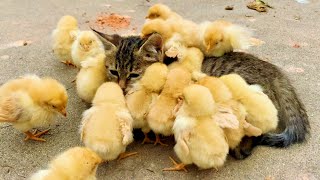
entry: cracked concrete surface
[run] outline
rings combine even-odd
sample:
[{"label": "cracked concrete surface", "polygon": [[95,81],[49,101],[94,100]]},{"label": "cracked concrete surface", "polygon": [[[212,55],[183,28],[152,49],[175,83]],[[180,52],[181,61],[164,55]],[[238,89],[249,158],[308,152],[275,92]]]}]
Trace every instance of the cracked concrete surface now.
[{"label": "cracked concrete surface", "polygon": [[[294,145],[286,149],[280,149],[264,147],[258,147],[248,159],[238,161],[229,157],[224,167],[218,170],[199,170],[194,166],[188,167],[189,172],[162,172],[161,169],[172,165],[168,157],[169,155],[174,157],[173,147],[174,143],[173,139],[166,140],[170,147],[154,146],[150,144],[140,146],[141,140],[139,140],[128,147],[128,151],[136,151],[140,154],[118,162],[114,161],[100,166],[98,170],[98,179],[241,179],[264,179],[268,177],[276,179],[320,179],[320,165],[319,142],[320,119],[319,109],[320,101],[319,97],[320,79],[319,73],[320,45],[319,31],[320,27],[320,2],[316,0],[310,0],[310,4],[301,4],[293,0],[285,0],[281,1],[271,0],[267,2],[275,8],[266,13],[260,13],[246,8],[246,2],[233,0],[171,1],[161,1],[185,17],[198,22],[220,18],[224,18],[249,27],[255,29],[255,37],[265,41],[264,45],[250,49],[249,52],[275,64],[285,70],[307,108],[312,129],[310,138],[307,143]],[[31,44],[26,46],[7,48],[0,48],[0,85],[12,78],[28,73],[35,73],[42,76],[52,76],[67,86],[70,99],[68,107],[68,119],[59,119],[60,124],[51,128],[50,135],[44,136],[48,142],[42,143],[28,141],[24,143],[22,134],[6,124],[1,124],[0,135],[0,180],[7,180],[24,179],[34,172],[45,167],[50,159],[59,153],[72,146],[80,145],[78,129],[81,118],[81,113],[88,107],[77,96],[71,81],[76,76],[76,70],[66,66],[56,60],[51,51],[50,40],[50,34],[60,17],[66,14],[74,15],[79,21],[81,29],[88,29],[88,20],[93,20],[99,12],[115,12],[132,17],[130,29],[137,27],[137,33],[143,22],[148,7],[157,1],[133,0],[129,1],[119,0],[98,1],[72,0],[67,1],[59,0],[49,0],[45,1],[37,0],[21,0],[17,1],[7,0],[1,0],[0,33],[0,47],[4,47],[8,44],[21,40],[31,40]],[[235,10],[229,11],[223,10],[228,5],[233,5]]]}]

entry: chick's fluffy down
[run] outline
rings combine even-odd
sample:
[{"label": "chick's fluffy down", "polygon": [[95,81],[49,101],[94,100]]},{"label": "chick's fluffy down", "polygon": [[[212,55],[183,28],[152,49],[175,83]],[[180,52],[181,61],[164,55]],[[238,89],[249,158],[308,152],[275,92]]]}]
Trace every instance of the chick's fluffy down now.
[{"label": "chick's fluffy down", "polygon": [[39,171],[31,176],[29,180],[59,180],[57,179],[64,180],[66,179],[71,180],[96,180],[96,172],[98,165],[103,161],[96,153],[89,149],[84,147],[75,147],[67,150],[56,157],[49,163],[48,169]]},{"label": "chick's fluffy down", "polygon": [[107,74],[105,66],[105,56],[104,54],[100,54],[94,57],[90,57],[85,61],[81,62],[82,67],[77,76],[76,81],[76,87],[78,96],[86,102],[90,104],[99,86],[105,82],[107,78]]},{"label": "chick's fluffy down", "polygon": [[116,159],[119,155],[121,153],[125,152],[126,146],[133,141],[132,128],[132,118],[128,111],[126,107],[124,97],[121,89],[116,83],[107,82],[102,85],[98,90],[93,101],[93,106],[88,110],[84,112],[81,126],[80,131],[81,135],[81,139],[85,146],[90,148],[100,155],[103,159],[107,161]]}]

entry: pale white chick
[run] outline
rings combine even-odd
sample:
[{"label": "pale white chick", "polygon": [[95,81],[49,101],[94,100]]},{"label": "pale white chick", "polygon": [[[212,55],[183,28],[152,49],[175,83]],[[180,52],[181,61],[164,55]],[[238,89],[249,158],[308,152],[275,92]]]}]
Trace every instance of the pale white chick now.
[{"label": "pale white chick", "polygon": [[75,67],[76,65],[79,69],[81,66],[81,62],[86,60],[89,57],[93,57],[99,54],[104,54],[105,52],[103,44],[93,31],[89,30],[90,31],[81,31],[77,37],[75,41],[72,45],[72,57]]},{"label": "pale white chick", "polygon": [[81,124],[80,130],[81,136],[81,140],[85,146],[90,148],[96,152],[104,161],[108,161],[113,160],[119,157],[121,159],[135,154],[137,153],[125,153],[126,147],[128,145],[133,141],[132,126],[133,121],[131,116],[127,108],[124,96],[122,90],[119,85],[113,82],[106,82],[99,87],[92,102],[92,107],[83,113],[83,118]]},{"label": "pale white chick", "polygon": [[251,87],[246,82],[242,77],[237,74],[230,74],[219,77],[229,89],[232,93],[233,99],[241,103],[245,108],[247,113],[246,119],[249,123],[258,128],[262,130],[262,133],[266,133],[272,131],[276,129],[278,124],[278,115],[277,117],[278,112],[274,105],[267,95]]},{"label": "pale white chick", "polygon": [[158,97],[150,107],[149,112],[147,116],[147,121],[149,126],[156,136],[156,140],[154,144],[167,145],[162,143],[160,139],[159,134],[161,134],[165,136],[169,136],[173,134],[172,129],[173,124],[175,119],[175,111],[180,105],[180,99],[182,95],[183,89],[191,83],[191,75],[186,69],[181,67],[177,67],[169,71],[166,82],[165,81],[164,87],[162,91]]},{"label": "pale white chick", "polygon": [[32,180],[96,180],[96,171],[98,167],[102,160],[95,152],[88,148],[84,147],[74,147],[65,151],[58,155],[49,163],[48,168],[44,170],[40,170],[34,174],[28,179]]},{"label": "pale white chick", "polygon": [[201,169],[217,168],[223,165],[227,156],[229,148],[223,131],[216,122],[211,119],[214,114],[215,103],[210,92],[207,88],[200,85],[193,84],[185,88],[183,92],[183,103],[176,116],[176,119],[173,126],[173,130],[176,142],[174,150],[177,155],[182,162],[181,164],[176,163],[173,159],[171,159],[176,166],[172,168],[164,168],[165,171],[183,170],[187,171],[184,166],[192,163],[196,165]]},{"label": "pale white chick", "polygon": [[78,23],[76,19],[72,16],[66,15],[61,18],[58,23],[56,29],[53,30],[52,35],[52,45],[53,51],[55,55],[61,62],[66,64],[69,65],[73,65],[73,62],[71,53],[71,49],[73,42],[74,42],[79,31],[78,27]]},{"label": "pale white chick", "polygon": [[81,62],[81,68],[76,78],[76,88],[78,96],[83,100],[88,103],[91,103],[92,99],[93,99],[96,92],[100,85],[102,85],[107,79],[107,71],[105,65],[105,54],[103,53],[97,55],[93,57],[88,57],[87,60]]},{"label": "pale white chick", "polygon": [[140,128],[144,134],[145,137],[142,144],[152,142],[148,137],[146,133],[150,132],[150,128],[147,122],[146,117],[149,110],[150,106],[157,97],[163,88],[167,78],[168,73],[168,69],[166,65],[161,63],[154,63],[147,68],[144,73],[141,79],[135,84],[133,89],[129,91],[129,92],[126,96],[126,100],[128,108],[133,118],[133,128]]},{"label": "pale white chick", "polygon": [[8,81],[0,87],[0,122],[12,123],[13,127],[27,135],[26,140],[30,139],[38,141],[46,141],[39,137],[43,134],[47,133],[49,130],[37,133],[31,133],[30,130],[34,128],[46,127],[54,123],[58,113],[67,116],[66,109],[68,98],[66,89],[61,83],[51,78],[41,78],[35,75],[27,75],[20,78]]}]

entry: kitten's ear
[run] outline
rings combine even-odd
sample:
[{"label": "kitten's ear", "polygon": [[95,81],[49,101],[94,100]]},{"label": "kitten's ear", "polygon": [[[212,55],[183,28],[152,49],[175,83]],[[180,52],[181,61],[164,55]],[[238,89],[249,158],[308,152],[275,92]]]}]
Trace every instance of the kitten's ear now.
[{"label": "kitten's ear", "polygon": [[106,52],[115,50],[119,44],[121,39],[121,36],[120,36],[116,34],[110,35],[99,32],[91,28],[91,30],[95,32],[98,37],[102,42],[104,46]]},{"label": "kitten's ear", "polygon": [[163,61],[163,39],[161,35],[157,33],[153,33],[153,34],[149,36],[145,42],[140,48],[138,52],[142,55],[144,59],[148,61],[161,62]]}]

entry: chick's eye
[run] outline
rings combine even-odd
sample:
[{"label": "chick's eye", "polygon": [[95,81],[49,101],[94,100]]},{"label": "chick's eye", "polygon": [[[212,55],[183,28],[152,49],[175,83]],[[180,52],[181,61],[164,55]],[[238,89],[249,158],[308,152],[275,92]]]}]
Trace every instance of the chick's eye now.
[{"label": "chick's eye", "polygon": [[54,105],[50,105],[53,107],[51,108],[56,108],[56,106]]},{"label": "chick's eye", "polygon": [[112,75],[119,77],[118,71],[114,70],[109,70]]},{"label": "chick's eye", "polygon": [[131,79],[134,78],[132,79],[137,78],[141,75],[136,73],[131,73],[128,77],[128,79]]}]

